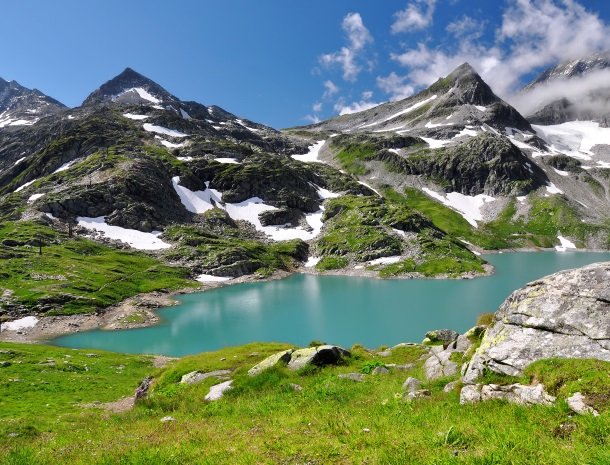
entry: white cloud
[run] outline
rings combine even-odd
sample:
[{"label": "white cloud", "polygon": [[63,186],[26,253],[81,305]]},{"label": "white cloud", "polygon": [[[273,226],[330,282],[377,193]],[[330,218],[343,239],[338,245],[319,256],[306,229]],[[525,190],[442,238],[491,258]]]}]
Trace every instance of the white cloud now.
[{"label": "white cloud", "polygon": [[536,86],[528,92],[516,95],[510,102],[525,116],[532,114],[551,102],[564,98],[576,105],[579,111],[584,112],[591,111],[597,113],[608,112],[609,102],[595,91],[602,89],[608,90],[610,86],[610,70],[606,69],[591,72],[581,77],[573,77],[568,80],[561,79],[553,80],[543,85]]},{"label": "white cloud", "polygon": [[432,22],[437,0],[415,0],[407,5],[405,9],[394,14],[395,20],[391,26],[391,32],[395,34],[397,33],[414,31],[424,29],[429,26]]},{"label": "white cloud", "polygon": [[447,31],[459,39],[475,40],[480,38],[484,33],[486,25],[486,21],[480,21],[466,15],[464,15],[459,19],[450,23],[446,28]]},{"label": "white cloud", "polygon": [[317,102],[313,104],[312,107],[313,112],[318,113],[322,111],[323,106],[322,102]]},{"label": "white cloud", "polygon": [[392,54],[390,58],[408,69],[403,82],[414,87],[426,86],[446,75],[463,62],[469,62],[482,76],[498,94],[510,99],[520,85],[523,77],[545,66],[601,50],[610,49],[610,28],[594,13],[587,10],[575,0],[509,0],[506,6],[500,27],[496,31],[496,39],[491,43],[482,43],[479,35],[465,33],[471,25],[467,18],[453,24],[449,30],[455,35],[460,35],[458,43],[450,48],[433,48],[422,42],[415,47],[399,54]]},{"label": "white cloud", "polygon": [[364,91],[359,101],[348,104],[342,98],[334,105],[334,109],[341,115],[349,114],[358,112],[366,110],[376,106],[380,104],[379,102],[375,102],[371,100],[373,96],[373,91]]},{"label": "white cloud", "polygon": [[323,83],[325,90],[323,94],[323,98],[329,98],[333,96],[337,93],[339,92],[339,87],[336,85],[330,80],[327,80]]},{"label": "white cloud", "polygon": [[390,95],[390,100],[393,101],[400,100],[409,97],[414,94],[415,90],[413,86],[406,83],[407,77],[398,75],[394,72],[391,72],[388,76],[384,77],[379,76],[376,78],[377,86],[384,92]]},{"label": "white cloud", "polygon": [[308,114],[303,117],[303,119],[309,122],[309,123],[316,124],[320,122],[321,121],[318,115],[313,114],[315,115]]},{"label": "white cloud", "polygon": [[343,80],[354,82],[362,69],[359,58],[368,43],[373,43],[373,38],[368,30],[365,26],[359,13],[348,13],[343,20],[342,24],[342,28],[346,34],[349,44],[336,52],[321,55],[319,58],[320,63],[326,66],[338,65],[342,68],[343,74]]}]

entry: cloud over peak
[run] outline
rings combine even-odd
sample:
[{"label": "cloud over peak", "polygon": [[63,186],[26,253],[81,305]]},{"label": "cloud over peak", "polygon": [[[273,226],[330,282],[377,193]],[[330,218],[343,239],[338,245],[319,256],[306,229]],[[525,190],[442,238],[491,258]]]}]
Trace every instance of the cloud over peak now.
[{"label": "cloud over peak", "polygon": [[338,65],[342,68],[343,74],[343,80],[354,82],[362,69],[360,61],[360,55],[367,45],[373,42],[373,38],[369,31],[365,26],[359,13],[349,13],[343,18],[342,27],[348,40],[348,45],[342,47],[339,51],[331,53],[324,54],[319,57],[320,63],[326,66]]}]

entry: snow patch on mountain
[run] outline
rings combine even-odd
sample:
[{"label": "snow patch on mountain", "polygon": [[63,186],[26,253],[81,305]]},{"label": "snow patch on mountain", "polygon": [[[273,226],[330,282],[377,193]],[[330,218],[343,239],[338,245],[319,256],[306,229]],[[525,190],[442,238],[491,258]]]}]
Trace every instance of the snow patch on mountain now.
[{"label": "snow patch on mountain", "polygon": [[141,115],[129,113],[124,113],[123,116],[130,119],[135,120],[144,120],[150,117],[147,115]]},{"label": "snow patch on mountain", "polygon": [[158,250],[170,248],[172,246],[157,237],[162,234],[159,230],[148,233],[136,230],[124,228],[107,224],[104,216],[95,218],[87,217],[77,217],[78,224],[85,229],[94,230],[101,233],[107,238],[120,241],[128,244],[135,249],[144,250]]},{"label": "snow patch on mountain", "polygon": [[309,152],[305,154],[299,155],[292,155],[293,159],[304,162],[321,162],[318,157],[319,157],[319,153],[320,149],[325,145],[326,140],[320,140],[314,144],[309,147]]},{"label": "snow patch on mountain", "polygon": [[188,137],[188,135],[183,133],[176,130],[169,129],[161,126],[154,125],[150,123],[143,123],[143,127],[145,131],[166,135],[172,137],[182,138],[183,137]]},{"label": "snow patch on mountain", "polygon": [[180,176],[172,177],[172,184],[182,203],[187,210],[193,213],[200,214],[217,206],[221,207],[221,198],[222,194],[214,189],[209,189],[209,183],[204,191],[192,191],[185,187],[180,185]]},{"label": "snow patch on mountain", "polygon": [[495,201],[495,198],[484,194],[479,194],[475,196],[469,196],[456,192],[448,193],[444,196],[428,188],[421,189],[430,196],[447,206],[457,211],[474,227],[478,227],[478,221],[483,221],[483,216],[481,212],[482,207],[487,203]]},{"label": "snow patch on mountain", "polygon": [[569,249],[575,249],[577,248],[575,244],[561,235],[557,236],[557,237],[560,242],[560,245],[556,246],[555,247],[556,250],[561,252],[565,251]]}]

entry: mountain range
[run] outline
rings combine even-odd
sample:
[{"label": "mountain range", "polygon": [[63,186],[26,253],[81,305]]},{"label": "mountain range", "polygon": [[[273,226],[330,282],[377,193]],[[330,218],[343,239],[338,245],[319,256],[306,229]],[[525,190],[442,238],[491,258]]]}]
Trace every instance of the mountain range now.
[{"label": "mountain range", "polygon": [[[279,270],[304,269],[383,276],[468,276],[489,271],[480,254],[483,250],[526,248],[610,248],[610,129],[606,129],[606,101],[596,109],[579,107],[580,100],[540,100],[540,106],[526,117],[496,94],[467,62],[421,92],[409,98],[318,123],[280,131],[237,116],[217,106],[184,101],[130,68],[94,90],[78,108],[69,108],[37,91],[0,79],[0,222],[0,255],[15,266],[5,273],[6,282],[36,279],[36,300],[7,285],[1,285],[0,316],[36,312],[89,311],[102,305],[92,301],[86,289],[67,289],[56,280],[43,277],[65,275],[66,269],[22,272],[32,265],[32,247],[53,247],[58,256],[83,244],[101,244],[121,256],[137,250],[159,263],[182,271],[185,277],[206,283],[250,275],[267,277]],[[578,83],[607,70],[609,61],[602,55],[552,67],[523,89],[524,95],[538,95],[550,85]],[[606,95],[604,87],[586,86],[587,95]]]}]

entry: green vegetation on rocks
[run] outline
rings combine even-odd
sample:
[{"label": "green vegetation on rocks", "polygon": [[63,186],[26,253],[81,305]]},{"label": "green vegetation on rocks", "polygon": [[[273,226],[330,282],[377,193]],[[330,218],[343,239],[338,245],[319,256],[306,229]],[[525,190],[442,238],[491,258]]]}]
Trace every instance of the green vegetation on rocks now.
[{"label": "green vegetation on rocks", "polygon": [[446,275],[455,276],[469,272],[482,273],[484,261],[474,255],[460,243],[447,236],[437,228],[426,218],[395,196],[391,198],[344,196],[327,201],[324,218],[325,228],[322,236],[315,243],[315,250],[324,257],[316,266],[319,271],[343,268],[350,262],[360,263],[383,257],[409,255],[407,259],[395,264],[375,266],[381,277],[389,277],[415,272],[428,276]]},{"label": "green vegetation on rocks", "polygon": [[167,238],[177,245],[164,252],[164,257],[169,261],[187,265],[191,268],[220,276],[238,276],[258,272],[265,277],[275,270],[293,270],[299,262],[306,260],[308,255],[308,244],[298,239],[288,241],[265,243],[237,227],[231,218],[222,209],[211,209],[204,213],[202,223],[194,225],[176,225],[168,227],[164,233]]}]

